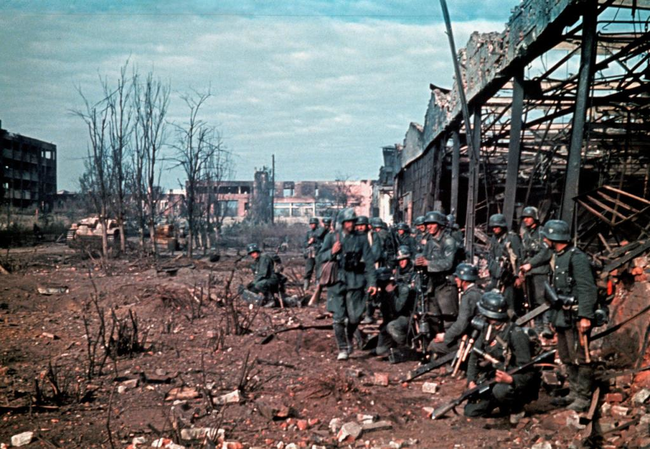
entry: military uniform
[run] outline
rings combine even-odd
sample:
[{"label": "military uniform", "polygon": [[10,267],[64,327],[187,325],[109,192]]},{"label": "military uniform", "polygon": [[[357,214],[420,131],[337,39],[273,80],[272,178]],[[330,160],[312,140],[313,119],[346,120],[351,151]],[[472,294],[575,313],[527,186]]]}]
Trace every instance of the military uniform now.
[{"label": "military uniform", "polygon": [[429,346],[429,351],[438,354],[443,355],[457,350],[461,337],[469,332],[472,318],[476,315],[477,309],[477,304],[484,292],[475,284],[471,284],[468,288],[460,293],[460,305],[457,320],[444,332],[444,340],[441,342],[431,342]]},{"label": "military uniform", "polygon": [[387,352],[393,345],[402,346],[407,344],[408,332],[409,325],[414,307],[416,293],[414,287],[416,273],[413,264],[410,260],[408,264],[405,268],[398,266],[395,273],[395,288],[391,298],[387,301],[382,302],[382,315],[384,318],[384,323],[380,331],[376,354],[381,355]]},{"label": "military uniform", "polygon": [[594,322],[597,303],[597,290],[589,259],[586,254],[579,249],[570,245],[561,251],[554,254],[551,261],[552,277],[552,284],[558,294],[575,298],[576,305],[569,307],[562,307],[554,311],[551,321],[557,333],[557,348],[560,359],[567,368],[572,395],[571,399],[580,399],[584,405],[590,400],[593,383],[593,373],[592,368],[586,361],[584,348],[581,344],[577,328],[577,323],[582,317]]},{"label": "military uniform", "polygon": [[[365,309],[364,293],[367,288],[376,286],[374,259],[366,234],[346,233],[341,231],[327,234],[318,256],[319,262],[338,261],[338,281],[328,288],[327,309],[333,313],[333,324],[339,350],[348,353],[352,350],[351,343],[353,334],[357,328]],[[333,254],[331,249],[338,238],[342,247],[340,252]]]},{"label": "military uniform", "polygon": [[458,248],[457,240],[442,230],[437,238],[429,233],[424,251],[424,257],[427,261],[428,286],[427,295],[429,299],[429,311],[437,322],[438,330],[442,331],[441,327],[447,330],[454,322],[458,314],[458,293],[456,287],[450,284],[448,277],[454,272]]},{"label": "military uniform", "polygon": [[316,257],[319,251],[327,231],[323,228],[317,226],[315,229],[309,229],[306,234],[303,246],[304,248],[305,265],[304,284],[305,282],[304,288],[307,289],[315,271],[318,277],[318,273]]},{"label": "military uniform", "polygon": [[398,231],[395,236],[396,244],[398,246],[407,246],[414,255],[416,252],[416,241],[412,235],[405,233],[400,235]]},{"label": "military uniform", "polygon": [[393,268],[395,264],[396,246],[392,234],[386,229],[380,229],[377,231],[372,231],[373,233],[372,238],[378,241],[378,245],[379,253],[374,255],[377,266],[387,266]]},{"label": "military uniform", "polygon": [[[521,260],[521,241],[518,235],[513,232],[508,232],[507,230],[499,235],[492,234],[489,242],[488,259],[488,268],[490,275],[490,282],[486,290],[497,289],[501,289],[508,304],[509,309],[513,311],[518,311],[518,305],[515,298],[514,283],[518,274],[519,265]],[[510,257],[515,257],[514,267]]]},{"label": "military uniform", "polygon": [[266,253],[260,253],[259,257],[253,261],[250,267],[253,273],[254,277],[253,281],[247,285],[247,289],[255,293],[263,293],[267,298],[273,294],[278,292],[279,282],[275,269],[273,257]]},{"label": "military uniform", "polygon": [[[543,305],[545,301],[545,295],[544,284],[548,279],[552,251],[544,241],[541,232],[540,228],[536,223],[532,227],[524,227],[522,235],[522,252],[523,260],[521,265],[530,264],[532,268],[525,275],[526,288],[529,301],[532,307]],[[545,313],[542,318],[536,320],[536,328],[540,331],[542,327],[547,328],[550,317],[550,313]]]},{"label": "military uniform", "polygon": [[[524,405],[537,397],[539,386],[539,377],[533,368],[513,375],[513,384],[496,383],[486,395],[481,396],[477,402],[468,403],[465,407],[464,412],[465,416],[472,417],[488,416],[494,408],[499,407],[502,413],[515,413],[521,411]],[[498,330],[492,331],[490,340],[486,341],[487,328],[483,330],[476,341],[475,346],[503,363],[497,368],[502,371],[507,371],[530,362],[532,358],[529,338],[521,328],[514,323],[502,322]],[[481,357],[472,351],[468,363],[467,380],[478,384],[482,375],[487,379],[494,377],[495,368],[492,364],[486,365]]]}]

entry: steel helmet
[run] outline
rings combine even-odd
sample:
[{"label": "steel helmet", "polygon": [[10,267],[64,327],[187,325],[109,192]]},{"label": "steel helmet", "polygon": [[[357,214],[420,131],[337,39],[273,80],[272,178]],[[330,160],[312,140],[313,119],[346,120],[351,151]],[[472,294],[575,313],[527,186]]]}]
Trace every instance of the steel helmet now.
[{"label": "steel helmet", "polygon": [[419,216],[414,220],[413,225],[416,226],[424,225],[425,223],[425,217],[423,216]]},{"label": "steel helmet", "polygon": [[412,257],[412,253],[410,248],[409,247],[405,245],[400,245],[397,252],[397,257],[396,257],[398,261],[404,259],[409,259]]},{"label": "steel helmet", "polygon": [[447,224],[447,219],[445,215],[441,212],[437,211],[432,211],[434,212],[427,212],[427,213],[424,220],[425,224],[428,224],[435,223],[441,226],[446,226]]},{"label": "steel helmet", "polygon": [[367,216],[359,216],[356,221],[356,225],[367,225],[369,224],[369,220]]},{"label": "steel helmet", "polygon": [[466,281],[475,281],[479,278],[478,272],[478,268],[474,265],[466,263],[460,263],[456,268],[454,275],[460,279]]},{"label": "steel helmet", "polygon": [[508,312],[507,314],[508,307],[507,303],[503,295],[497,291],[492,290],[483,294],[477,305],[479,312],[486,317],[501,321],[505,321],[508,317]]},{"label": "steel helmet", "polygon": [[539,221],[539,217],[538,210],[536,207],[528,206],[523,209],[521,214],[521,218],[529,217],[534,219],[535,221]]},{"label": "steel helmet", "polygon": [[353,208],[346,208],[341,211],[339,217],[339,221],[342,223],[349,221],[355,221],[356,223],[357,218],[358,218]]},{"label": "steel helmet", "polygon": [[251,243],[247,245],[247,254],[249,254],[249,255],[255,252],[260,252],[260,250],[257,244],[255,243]]},{"label": "steel helmet", "polygon": [[331,225],[332,221],[332,218],[328,216],[327,217],[323,217],[322,222],[326,225]]},{"label": "steel helmet", "polygon": [[314,217],[313,217],[309,219],[309,225],[314,224],[318,225],[319,223],[319,222],[318,218]]},{"label": "steel helmet", "polygon": [[495,227],[508,228],[505,216],[502,214],[494,214],[489,217],[488,227],[491,228]]},{"label": "steel helmet", "polygon": [[560,242],[568,242],[571,240],[570,229],[568,223],[562,220],[549,220],[544,226],[541,232],[542,236],[546,238],[551,241]]},{"label": "steel helmet", "polygon": [[410,228],[406,223],[402,222],[401,222],[396,226],[397,230],[402,230],[406,232],[410,232]]}]

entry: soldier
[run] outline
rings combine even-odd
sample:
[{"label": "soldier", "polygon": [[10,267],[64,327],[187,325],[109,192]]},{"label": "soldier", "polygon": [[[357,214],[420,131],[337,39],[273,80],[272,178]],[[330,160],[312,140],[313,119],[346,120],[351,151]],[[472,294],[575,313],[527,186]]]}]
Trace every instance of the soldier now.
[{"label": "soldier", "polygon": [[327,310],[333,313],[333,326],[339,352],[336,360],[347,360],[352,350],[352,339],[365,310],[364,291],[366,287],[371,296],[377,293],[374,265],[374,260],[370,246],[366,237],[355,232],[354,227],[357,217],[353,209],[344,209],[340,215],[342,230],[327,235],[318,256],[321,263],[328,261],[335,261],[338,265],[338,281],[328,289],[328,297]]},{"label": "soldier", "polygon": [[508,226],[504,214],[495,214],[489,217],[488,229],[492,234],[489,242],[488,259],[488,268],[490,275],[490,282],[486,290],[498,289],[502,292],[507,302],[511,315],[515,315],[519,310],[515,298],[514,283],[517,277],[521,258],[521,242],[518,235],[508,230]]},{"label": "soldier", "polygon": [[533,368],[511,375],[507,371],[530,362],[532,358],[529,338],[521,327],[509,321],[508,306],[503,295],[495,291],[484,293],[476,307],[487,322],[477,339],[474,347],[499,361],[496,367],[491,363],[486,365],[477,351],[472,351],[468,363],[467,379],[469,388],[474,388],[482,374],[486,380],[494,377],[496,382],[488,393],[481,395],[477,402],[468,403],[465,407],[464,414],[469,417],[487,417],[494,408],[499,407],[502,414],[511,414],[511,422],[516,421],[523,416],[523,405],[537,398],[539,386],[539,377]]},{"label": "soldier", "polygon": [[376,217],[371,220],[372,229],[373,227],[373,239],[379,240],[380,252],[375,259],[378,267],[387,266],[391,268],[395,267],[396,246],[391,232],[389,232],[388,227],[384,221]]},{"label": "soldier", "polygon": [[391,296],[382,302],[382,315],[384,319],[382,327],[380,331],[378,344],[376,350],[376,355],[385,355],[393,346],[403,346],[407,344],[408,328],[411,315],[414,308],[415,295],[414,284],[415,271],[412,260],[413,254],[408,246],[399,246],[397,256],[397,267],[393,282],[386,288]]},{"label": "soldier", "polygon": [[558,295],[562,295],[566,300],[562,306],[554,310],[555,316],[550,319],[557,335],[557,349],[561,362],[566,365],[569,379],[570,391],[568,396],[556,402],[558,406],[569,404],[567,408],[576,411],[584,411],[590,406],[593,384],[593,368],[587,359],[588,343],[593,321],[596,317],[597,299],[597,289],[588,256],[579,249],[572,245],[569,225],[561,220],[550,220],[543,226],[542,235],[554,253],[551,263],[552,277],[552,285]]},{"label": "soldier", "polygon": [[254,293],[260,293],[264,295],[264,305],[268,307],[276,306],[274,294],[278,293],[279,283],[275,269],[273,258],[266,253],[261,252],[257,244],[252,243],[247,246],[247,252],[253,260],[251,267],[254,277],[253,281],[248,284],[247,289]]},{"label": "soldier", "polygon": [[323,217],[322,221],[324,230],[324,236],[329,232],[334,232],[334,230],[332,226],[332,218],[328,216],[327,217]]},{"label": "soldier", "polygon": [[[360,234],[366,236],[367,239],[372,251],[373,257],[376,259],[381,254],[380,239],[374,238],[374,233],[371,231],[369,219],[365,216],[359,216],[355,224],[355,231]],[[374,314],[377,306],[375,297],[374,300],[370,295],[366,294],[366,312],[361,324],[370,324],[374,323]],[[376,263],[374,265],[376,269]]]},{"label": "soldier", "polygon": [[304,256],[306,260],[305,266],[304,283],[303,287],[306,292],[309,288],[314,271],[319,272],[316,268],[316,258],[324,237],[324,229],[319,227],[319,222],[318,218],[312,217],[309,221],[309,229],[306,234],[304,244]]},{"label": "soldier", "polygon": [[[531,307],[542,305],[545,301],[545,295],[544,284],[548,277],[552,252],[549,246],[545,243],[540,231],[538,210],[534,207],[524,207],[521,217],[524,225],[522,240],[522,253],[523,261],[520,270],[524,277],[523,281],[526,295]],[[544,338],[552,338],[553,334],[549,327],[550,310],[535,320],[536,331]]]},{"label": "soldier", "polygon": [[396,226],[397,232],[395,237],[397,246],[408,246],[412,253],[415,251],[416,244],[415,239],[411,235],[411,231],[409,226],[406,223],[402,222]]},{"label": "soldier", "polygon": [[456,268],[454,275],[455,282],[461,296],[458,317],[452,326],[444,332],[437,334],[429,346],[429,351],[434,354],[443,355],[456,351],[462,336],[469,333],[471,320],[476,315],[477,305],[483,293],[481,289],[474,283],[479,279],[477,266],[465,263],[461,263]]},{"label": "soldier", "polygon": [[424,222],[425,218],[424,216],[417,216],[413,223],[415,227],[414,239],[415,241],[415,250],[416,254],[424,252],[424,247],[426,244],[426,226]]},{"label": "soldier", "polygon": [[427,295],[429,299],[430,311],[435,321],[436,333],[442,332],[453,324],[458,314],[458,293],[456,287],[450,284],[448,278],[455,270],[458,245],[456,240],[444,231],[447,221],[445,215],[437,211],[426,213],[425,220],[428,234],[424,254],[417,257],[415,261],[416,266],[425,267],[428,277],[428,284]]}]

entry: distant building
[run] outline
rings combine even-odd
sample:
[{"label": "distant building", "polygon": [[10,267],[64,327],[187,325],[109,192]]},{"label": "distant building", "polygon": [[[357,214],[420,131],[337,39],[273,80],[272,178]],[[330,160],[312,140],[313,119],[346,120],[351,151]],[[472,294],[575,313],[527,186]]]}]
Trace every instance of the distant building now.
[{"label": "distant building", "polygon": [[372,215],[382,218],[386,223],[393,224],[394,196],[394,181],[396,173],[399,171],[399,153],[403,147],[399,143],[391,146],[386,146],[382,148],[383,158],[383,165],[380,169],[379,178],[374,185],[372,203]]},{"label": "distant building", "polygon": [[56,145],[17,134],[11,133],[3,129],[0,120],[0,197],[4,203],[20,209],[35,208],[47,212],[51,211],[56,193],[57,181],[56,167],[57,153]]}]

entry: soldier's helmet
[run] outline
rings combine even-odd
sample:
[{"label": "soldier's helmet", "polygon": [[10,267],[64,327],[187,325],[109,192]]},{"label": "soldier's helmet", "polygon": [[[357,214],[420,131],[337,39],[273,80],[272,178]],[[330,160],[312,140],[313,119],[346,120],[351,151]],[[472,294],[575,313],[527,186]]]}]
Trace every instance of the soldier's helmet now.
[{"label": "soldier's helmet", "polygon": [[382,222],[381,218],[377,217],[372,217],[370,220],[370,225],[374,228],[380,227]]},{"label": "soldier's helmet", "polygon": [[409,227],[406,223],[402,222],[400,222],[397,226],[397,230],[402,230],[406,232],[410,232],[410,228]]},{"label": "soldier's helmet", "polygon": [[314,224],[318,225],[319,223],[319,222],[318,218],[314,217],[313,217],[309,219],[309,225]]},{"label": "soldier's helmet", "polygon": [[551,241],[562,242],[568,242],[571,240],[570,229],[568,223],[562,220],[549,220],[544,226],[541,232],[541,235]]},{"label": "soldier's helmet", "polygon": [[332,218],[328,216],[327,217],[323,217],[322,221],[324,225],[331,225],[332,221]]},{"label": "soldier's helmet", "polygon": [[346,208],[341,211],[339,217],[339,221],[342,223],[349,221],[355,221],[356,223],[357,218],[358,218],[353,208]]},{"label": "soldier's helmet", "polygon": [[490,291],[483,294],[477,305],[479,312],[486,317],[501,321],[505,321],[508,317],[507,309],[508,309],[507,303],[503,295],[497,291]]},{"label": "soldier's helmet", "polygon": [[395,280],[392,269],[388,267],[381,267],[376,270],[376,279],[378,283],[381,283],[385,284],[387,283]]},{"label": "soldier's helmet", "polygon": [[425,217],[423,216],[419,216],[414,220],[413,225],[416,226],[424,225],[425,223]]},{"label": "soldier's helmet", "polygon": [[427,213],[424,220],[425,224],[430,224],[435,223],[439,225],[440,226],[446,226],[447,224],[447,219],[445,215],[441,212],[437,211],[433,211],[431,212],[427,212]]},{"label": "soldier's helmet", "polygon": [[507,228],[507,224],[505,216],[502,214],[494,214],[489,217],[488,227],[490,228],[499,227],[503,228]]},{"label": "soldier's helmet", "polygon": [[251,243],[247,245],[247,254],[249,254],[249,255],[255,252],[260,252],[260,250],[257,244],[255,243]]},{"label": "soldier's helmet", "polygon": [[369,224],[369,220],[367,216],[359,216],[356,221],[356,225],[367,225]]},{"label": "soldier's helmet", "polygon": [[532,218],[536,221],[539,221],[539,217],[538,210],[536,207],[528,206],[523,209],[521,216],[521,218],[525,218],[528,217]]},{"label": "soldier's helmet", "polygon": [[460,263],[456,268],[454,275],[460,279],[466,281],[475,281],[479,278],[478,268],[474,265],[466,263]]},{"label": "soldier's helmet", "polygon": [[410,248],[409,247],[405,245],[400,245],[397,252],[397,257],[396,257],[398,261],[404,259],[409,259],[412,257],[412,253]]}]

